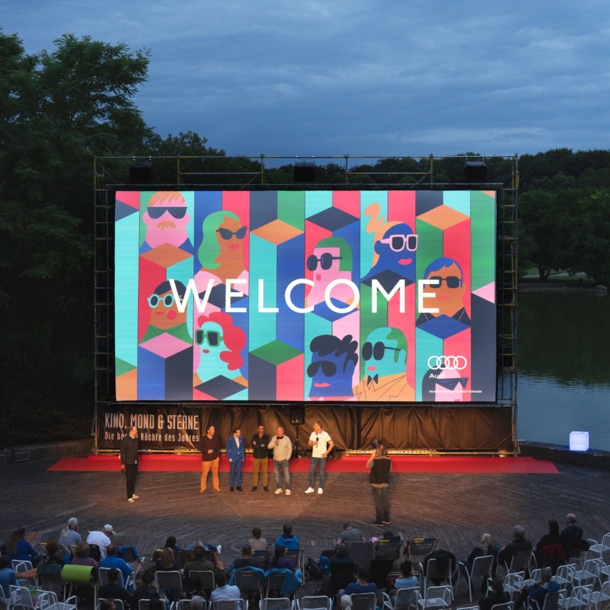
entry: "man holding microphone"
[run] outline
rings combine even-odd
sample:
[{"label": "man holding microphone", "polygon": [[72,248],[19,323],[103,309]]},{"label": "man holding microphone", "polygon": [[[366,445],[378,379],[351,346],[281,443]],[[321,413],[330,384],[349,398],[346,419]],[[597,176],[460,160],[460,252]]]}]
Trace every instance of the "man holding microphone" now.
[{"label": "man holding microphone", "polygon": [[323,494],[325,479],[325,468],[327,456],[334,446],[332,439],[327,432],[322,430],[322,424],[319,420],[314,423],[314,430],[310,436],[308,446],[312,448],[312,455],[309,474],[310,482],[310,487],[304,492],[308,494],[314,492],[315,478],[316,469],[319,467],[319,483],[318,494]]},{"label": "man holding microphone", "polygon": [[287,496],[291,495],[291,489],[289,467],[289,461],[292,455],[292,445],[290,440],[284,433],[284,429],[281,425],[276,428],[277,435],[273,436],[267,448],[273,450],[273,460],[275,479],[277,488],[275,492],[276,495],[283,493],[282,483],[281,479],[283,474],[285,486],[285,492]]},{"label": "man holding microphone", "polygon": [[374,497],[376,512],[376,518],[372,525],[388,525],[390,522],[390,507],[388,494],[389,482],[389,478],[392,465],[391,459],[388,457],[386,449],[380,439],[372,444],[374,448],[369,459],[365,466],[370,469],[370,482]]}]

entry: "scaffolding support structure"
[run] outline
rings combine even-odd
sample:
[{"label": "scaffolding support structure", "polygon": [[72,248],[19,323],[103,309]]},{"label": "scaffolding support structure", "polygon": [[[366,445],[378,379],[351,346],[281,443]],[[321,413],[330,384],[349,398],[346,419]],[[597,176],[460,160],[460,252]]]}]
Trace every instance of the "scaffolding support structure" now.
[{"label": "scaffolding support structure", "polygon": [[[517,429],[518,249],[518,202],[519,180],[518,155],[390,156],[268,156],[261,154],[249,156],[98,156],[93,161],[94,243],[94,414],[92,428],[96,450],[98,445],[98,406],[115,400],[114,318],[114,193],[118,190],[191,190],[231,189],[258,190],[264,189],[293,190],[315,189],[350,190],[494,190],[497,198],[497,250],[496,277],[497,325],[497,406],[511,409],[513,454],[519,454]],[[334,163],[343,168],[343,182],[271,184],[269,180],[269,162],[298,163],[304,161]],[[435,179],[435,161],[458,160],[499,160],[510,165],[509,172],[490,182],[448,182]],[[131,164],[139,161],[162,163],[171,168],[170,178],[158,183],[132,184],[125,177]],[[417,171],[375,171],[361,168],[364,161],[379,162],[383,160],[415,161],[418,165]],[[213,164],[244,161],[258,163],[256,171],[215,168]],[[373,179],[375,183],[362,183],[363,175]],[[401,182],[408,176],[411,182]]]}]

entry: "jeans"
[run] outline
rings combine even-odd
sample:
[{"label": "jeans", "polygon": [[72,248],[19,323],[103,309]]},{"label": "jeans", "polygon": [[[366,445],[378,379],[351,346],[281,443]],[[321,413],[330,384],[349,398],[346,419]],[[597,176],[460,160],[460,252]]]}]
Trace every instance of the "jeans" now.
[{"label": "jeans", "polygon": [[235,486],[241,487],[242,481],[242,461],[239,457],[233,460],[230,464],[230,487],[233,488],[235,482]]},{"label": "jeans", "polygon": [[315,484],[315,472],[317,467],[319,466],[319,488],[323,489],[325,482],[325,470],[326,458],[322,458],[312,457],[310,462],[309,479],[309,483],[311,488],[313,488]]},{"label": "jeans", "polygon": [[274,459],[273,461],[276,486],[278,489],[282,489],[281,475],[283,474],[285,485],[286,491],[291,489],[290,483],[289,462],[290,461],[286,460],[278,461]]},{"label": "jeans", "polygon": [[376,521],[390,521],[389,513],[390,509],[388,493],[388,486],[384,487],[371,487],[373,494],[375,503],[376,515]]}]

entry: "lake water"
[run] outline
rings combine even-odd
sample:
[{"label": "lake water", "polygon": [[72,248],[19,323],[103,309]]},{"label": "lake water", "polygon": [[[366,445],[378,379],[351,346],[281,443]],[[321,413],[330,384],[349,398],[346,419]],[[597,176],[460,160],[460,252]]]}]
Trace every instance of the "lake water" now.
[{"label": "lake water", "polygon": [[523,293],[519,293],[518,360],[519,374],[518,397],[518,439],[568,445],[570,432],[576,430],[589,431],[590,448],[610,451],[610,295],[600,297],[587,293]]}]

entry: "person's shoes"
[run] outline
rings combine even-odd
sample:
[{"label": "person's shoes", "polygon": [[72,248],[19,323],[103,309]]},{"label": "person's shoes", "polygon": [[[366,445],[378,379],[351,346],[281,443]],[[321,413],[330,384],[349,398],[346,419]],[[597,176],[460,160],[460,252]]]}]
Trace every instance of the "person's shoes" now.
[{"label": "person's shoes", "polygon": [[390,523],[390,521],[388,520],[382,520],[382,524],[385,525],[389,525]]},{"label": "person's shoes", "polygon": [[133,497],[129,498],[128,497],[128,502],[133,503],[136,501],[133,498]]},{"label": "person's shoes", "polygon": [[236,487],[237,491],[242,492],[243,492],[243,490],[241,486],[238,486]]},{"label": "person's shoes", "polygon": [[229,489],[230,492],[234,492],[234,487],[230,487],[230,491]]},{"label": "person's shoes", "polygon": [[133,499],[137,499],[140,497],[135,494],[133,494],[132,497]]},{"label": "person's shoes", "polygon": [[200,489],[199,492],[200,493],[204,493],[205,491],[205,487],[204,489]]},{"label": "person's shoes", "polygon": [[216,551],[218,555],[221,554],[222,549],[222,545],[218,544],[216,548],[217,548],[217,551]]},{"label": "person's shoes", "polygon": [[218,488],[214,490],[219,493],[222,491],[220,490],[222,489]]},{"label": "person's shoes", "polygon": [[383,522],[380,520],[376,520],[373,522],[371,522],[371,525],[379,526],[383,525]]},{"label": "person's shoes", "polygon": [[287,496],[291,495],[291,490],[287,489],[285,493],[286,497]]},{"label": "person's shoes", "polygon": [[269,491],[268,486],[265,485],[263,489],[264,489],[265,492],[268,492]]},{"label": "person's shoes", "polygon": [[251,489],[251,492],[253,492],[257,491],[257,486],[253,486]]},{"label": "person's shoes", "polygon": [[323,488],[318,488],[318,494],[321,495],[323,494]]},{"label": "person's shoes", "polygon": [[310,487],[304,492],[307,494],[314,493],[315,490],[311,487]]},{"label": "person's shoes", "polygon": [[277,488],[279,489],[276,489],[275,494],[277,495],[283,493],[283,490],[281,488]]}]

